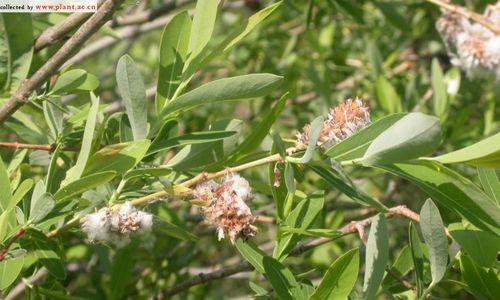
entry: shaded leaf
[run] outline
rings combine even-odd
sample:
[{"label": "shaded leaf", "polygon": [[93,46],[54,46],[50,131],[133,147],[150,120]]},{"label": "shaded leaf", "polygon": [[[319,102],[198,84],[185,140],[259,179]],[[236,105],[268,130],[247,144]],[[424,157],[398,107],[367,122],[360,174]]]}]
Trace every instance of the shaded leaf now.
[{"label": "shaded leaf", "polygon": [[379,76],[376,82],[376,91],[378,100],[381,106],[387,113],[392,114],[402,112],[403,108],[402,107],[401,100],[392,84],[388,81],[385,77]]},{"label": "shaded leaf", "polygon": [[88,175],[100,172],[109,171],[113,171],[118,174],[122,174],[131,169],[145,156],[151,142],[148,140],[141,140],[137,141],[106,146],[92,155],[88,161],[87,166],[85,169],[84,175]]},{"label": "shaded leaf", "polygon": [[431,286],[433,286],[439,282],[443,278],[446,271],[448,258],[448,243],[443,222],[438,209],[431,199],[427,199],[427,200],[422,207],[420,213],[420,225],[423,237],[428,249],[431,268],[432,280]]},{"label": "shaded leaf", "polygon": [[112,180],[116,176],[116,172],[112,171],[107,171],[105,172],[97,173],[83,177],[63,187],[55,193],[54,198],[57,202],[62,202],[69,199],[74,196],[78,195],[86,191],[106,183]]},{"label": "shaded leaf", "polygon": [[363,291],[365,295],[365,299],[374,299],[382,281],[389,258],[389,244],[386,220],[383,214],[379,214],[374,217],[371,225],[366,248],[365,276],[364,277]]},{"label": "shaded leaf", "polygon": [[484,168],[478,168],[478,175],[483,189],[488,196],[498,205],[500,205],[500,183],[494,169]]},{"label": "shaded leaf", "polygon": [[119,59],[116,70],[116,79],[119,92],[123,99],[128,118],[130,122],[134,140],[141,140],[146,138],[148,132],[147,113],[147,108],[148,108],[145,89],[143,79],[132,58],[128,55],[124,55]]},{"label": "shaded leaf", "polygon": [[161,36],[159,66],[159,71],[156,94],[156,111],[158,115],[161,112],[167,100],[171,98],[180,83],[182,71],[186,60],[190,36],[191,26],[191,20],[187,12],[183,11],[175,16],[165,27]]},{"label": "shaded leaf", "polygon": [[332,263],[325,274],[321,282],[314,293],[310,298],[312,300],[321,300],[326,299],[333,300],[337,300],[347,299],[357,280],[359,269],[359,249],[356,248],[349,251],[344,254]]}]

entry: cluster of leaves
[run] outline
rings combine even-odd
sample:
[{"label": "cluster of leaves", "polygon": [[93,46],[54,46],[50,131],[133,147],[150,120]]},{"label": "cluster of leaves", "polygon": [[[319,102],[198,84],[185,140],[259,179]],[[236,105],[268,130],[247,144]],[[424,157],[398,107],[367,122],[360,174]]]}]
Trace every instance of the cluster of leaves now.
[{"label": "cluster of leaves", "polygon": [[[357,5],[341,0],[273,3],[256,12],[231,12],[215,0],[197,1],[192,18],[187,10],[176,11],[162,32],[144,36],[130,46],[125,42],[89,60],[84,69],[66,66],[1,127],[0,138],[32,144],[52,145],[50,150],[2,149],[0,164],[0,289],[7,296],[18,282],[28,298],[69,299],[92,298],[144,298],[169,295],[171,288],[188,279],[198,266],[228,265],[229,256],[243,257],[256,271],[243,279],[246,284],[234,286],[232,277],[182,291],[180,298],[239,296],[253,292],[254,297],[289,299],[331,299],[391,297],[424,298],[430,295],[453,299],[468,293],[479,299],[496,299],[500,293],[497,253],[500,249],[500,186],[495,169],[500,166],[500,134],[495,119],[494,81],[474,82],[446,64],[445,50],[432,26],[440,10],[428,4],[361,1]],[[281,158],[267,165],[243,171],[257,195],[250,207],[274,219],[273,225],[259,225],[258,237],[249,241],[237,240],[234,247],[227,241],[217,242],[214,231],[200,226],[201,221],[189,200],[189,189],[179,184],[204,172],[214,172],[278,154]],[[26,14],[3,14],[0,69],[3,102],[59,45],[34,53],[33,40],[51,22],[44,17]],[[152,235],[136,237],[130,245],[119,250],[104,244],[89,244],[77,226],[80,219],[100,208],[136,199],[156,217]],[[350,94],[368,95],[374,123],[326,150],[315,146],[321,129],[324,111]],[[365,248],[360,239],[340,229],[346,222],[373,215]],[[310,144],[305,150],[289,154],[296,129],[311,119]],[[420,223],[400,219],[386,220],[391,207],[402,204],[420,212]],[[154,102],[148,100],[146,83],[155,84]],[[304,253],[307,240],[321,241]],[[99,34],[114,35],[109,26]],[[151,196],[159,192],[166,202]],[[113,101],[123,104],[116,112]],[[299,100],[309,93],[309,101]],[[226,29],[237,27],[230,35]]]}]

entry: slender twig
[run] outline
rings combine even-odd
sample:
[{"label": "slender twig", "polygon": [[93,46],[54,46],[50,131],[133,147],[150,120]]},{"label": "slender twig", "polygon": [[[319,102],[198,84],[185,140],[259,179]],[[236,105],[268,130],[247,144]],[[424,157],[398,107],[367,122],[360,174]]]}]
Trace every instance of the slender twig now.
[{"label": "slender twig", "polygon": [[68,33],[74,30],[89,18],[93,14],[89,13],[74,13],[63,20],[63,21],[48,28],[37,38],[34,47],[35,51],[39,51],[58,42],[62,40],[66,37]]},{"label": "slender twig", "polygon": [[156,7],[130,15],[124,16],[117,16],[111,21],[110,26],[114,28],[124,26],[141,24],[149,22],[172,11],[174,8],[181,7],[194,2],[193,0],[183,0],[181,1],[170,1],[166,3],[163,3]]},{"label": "slender twig", "polygon": [[[27,149],[40,150],[52,152],[56,150],[56,144],[29,144],[14,142],[0,142],[0,148],[21,149]],[[80,151],[80,148],[76,147],[66,147],[61,149],[63,151],[67,151],[76,152]]]},{"label": "slender twig", "polygon": [[[224,267],[209,273],[201,273],[196,276],[185,281],[163,292],[163,296],[172,296],[188,289],[194,286],[218,279],[225,278],[237,273],[253,270],[253,268],[247,261]],[[333,238],[319,238],[295,247],[290,254],[293,256],[299,255],[309,250],[329,242],[346,235],[358,233],[358,227],[367,227],[372,223],[373,217],[369,217],[360,221],[355,221],[348,224],[338,230],[341,235]],[[419,222],[419,215],[409,209],[405,206],[398,206],[389,209],[385,216],[389,218],[396,216],[400,216],[416,222]],[[409,289],[414,289],[413,285],[394,274],[399,282]]]},{"label": "slender twig", "polygon": [[439,6],[444,9],[449,11],[460,15],[482,25],[496,34],[500,34],[500,28],[498,28],[491,23],[486,20],[480,15],[474,12],[470,12],[465,8],[446,1],[440,0],[425,0]]},{"label": "slender twig", "polygon": [[122,4],[124,0],[106,0],[99,8],[96,13],[91,16],[51,58],[28,79],[24,80],[18,89],[5,105],[0,108],[0,126],[4,123],[6,119],[13,114],[24,105],[28,103],[31,95],[35,90],[39,88],[72,56],[100,27],[104,25],[106,21],[110,19],[116,9]]},{"label": "slender twig", "polygon": [[15,241],[21,237],[25,233],[26,229],[23,227],[24,228],[20,228],[16,234],[11,238],[0,252],[0,262],[4,260],[5,259],[10,248]]}]

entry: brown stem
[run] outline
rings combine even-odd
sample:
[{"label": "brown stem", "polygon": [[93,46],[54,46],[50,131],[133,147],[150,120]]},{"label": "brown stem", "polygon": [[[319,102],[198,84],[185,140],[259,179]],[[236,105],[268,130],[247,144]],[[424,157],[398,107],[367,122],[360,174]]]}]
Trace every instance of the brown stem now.
[{"label": "brown stem", "polygon": [[463,7],[441,0],[425,0],[439,6],[449,11],[460,15],[471,20],[475,21],[496,34],[500,34],[500,28],[495,27],[495,26],[486,20],[480,15],[474,12],[469,11]]},{"label": "brown stem", "polygon": [[[247,261],[230,266],[221,268],[215,271],[208,273],[201,273],[194,277],[187,280],[172,288],[166,290],[162,295],[165,296],[171,296],[179,293],[197,285],[205,283],[210,281],[227,277],[237,273],[253,270],[253,268]],[[340,236],[332,238],[319,238],[295,247],[290,254],[293,256],[299,255],[309,250],[329,242],[333,240],[346,235],[358,233],[358,228],[369,226],[372,222],[373,216],[359,221],[352,222],[339,229]],[[419,218],[419,215],[404,206],[398,206],[389,209],[385,215],[388,219],[394,216],[399,216],[418,222]],[[416,288],[408,282],[400,278],[394,273],[400,283],[409,289],[413,290]]]},{"label": "brown stem", "polygon": [[8,242],[5,246],[0,252],[0,261],[3,261],[7,255],[8,252],[13,243],[22,236],[25,232],[25,228],[21,228]]},{"label": "brown stem", "polygon": [[72,56],[98,29],[104,25],[106,21],[110,19],[116,9],[122,4],[124,0],[106,0],[99,8],[71,37],[49,60],[28,79],[24,80],[18,89],[5,105],[0,108],[0,126],[4,123],[6,119],[13,114],[24,105],[28,103],[31,95],[35,90],[39,88]]},{"label": "brown stem", "polygon": [[64,39],[67,35],[67,34],[75,29],[79,26],[93,14],[89,13],[74,13],[63,20],[63,21],[48,28],[37,38],[34,47],[35,51],[39,51],[60,41]]},{"label": "brown stem", "polygon": [[[0,147],[14,149],[27,149],[40,150],[52,152],[56,149],[56,145],[54,144],[47,145],[35,144],[29,144],[14,142],[0,142]],[[76,152],[80,151],[80,148],[66,147],[61,149],[64,151],[69,151]]]}]

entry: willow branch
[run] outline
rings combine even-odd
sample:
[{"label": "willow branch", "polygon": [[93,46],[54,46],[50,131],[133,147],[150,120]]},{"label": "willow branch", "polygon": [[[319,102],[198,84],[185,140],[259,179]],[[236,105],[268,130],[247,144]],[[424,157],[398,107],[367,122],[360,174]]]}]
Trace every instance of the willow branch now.
[{"label": "willow branch", "polygon": [[34,47],[35,51],[39,51],[64,39],[67,35],[67,34],[75,29],[88,19],[92,14],[90,13],[74,13],[63,20],[63,21],[48,28],[37,38]]},{"label": "willow branch", "polygon": [[110,26],[114,28],[124,26],[141,24],[149,22],[172,11],[174,9],[194,2],[193,0],[189,0],[177,1],[174,0],[160,5],[151,9],[143,11],[126,16],[118,16],[114,18],[111,22]]},{"label": "willow branch", "polygon": [[[244,261],[231,266],[221,268],[215,271],[208,273],[201,273],[194,277],[187,280],[172,288],[166,290],[163,294],[163,296],[171,296],[177,294],[190,288],[210,281],[228,277],[237,273],[253,270],[253,267],[248,262]],[[319,238],[300,245],[293,249],[290,254],[293,256],[299,255],[309,250],[322,245],[340,237],[352,234],[358,233],[358,226],[367,227],[373,222],[373,216],[359,221],[354,221],[337,230],[342,235],[331,238]],[[385,215],[387,219],[396,216],[398,216],[406,218],[412,221],[419,222],[420,216],[403,205],[390,208]],[[394,274],[400,283],[409,289],[415,288],[409,283],[398,277]]]},{"label": "willow branch", "polygon": [[[56,147],[56,144],[29,144],[14,142],[0,142],[0,148],[19,149],[29,149],[47,151],[51,152],[55,151]],[[76,152],[80,151],[80,148],[66,147],[61,149],[61,150],[66,151]]]},{"label": "willow branch", "polygon": [[115,10],[122,4],[124,0],[106,0],[99,8],[71,37],[49,60],[28,79],[24,80],[18,89],[15,93],[4,106],[0,108],[0,126],[4,123],[6,119],[13,114],[24,105],[29,103],[29,99],[32,93],[43,85],[80,47],[101,27],[111,18]]},{"label": "willow branch", "polygon": [[466,9],[465,8],[446,1],[440,0],[425,0],[436,5],[444,9],[449,11],[460,15],[482,25],[490,30],[496,34],[500,34],[500,28],[495,27],[494,25],[486,20],[480,15],[474,12],[471,12]]}]

